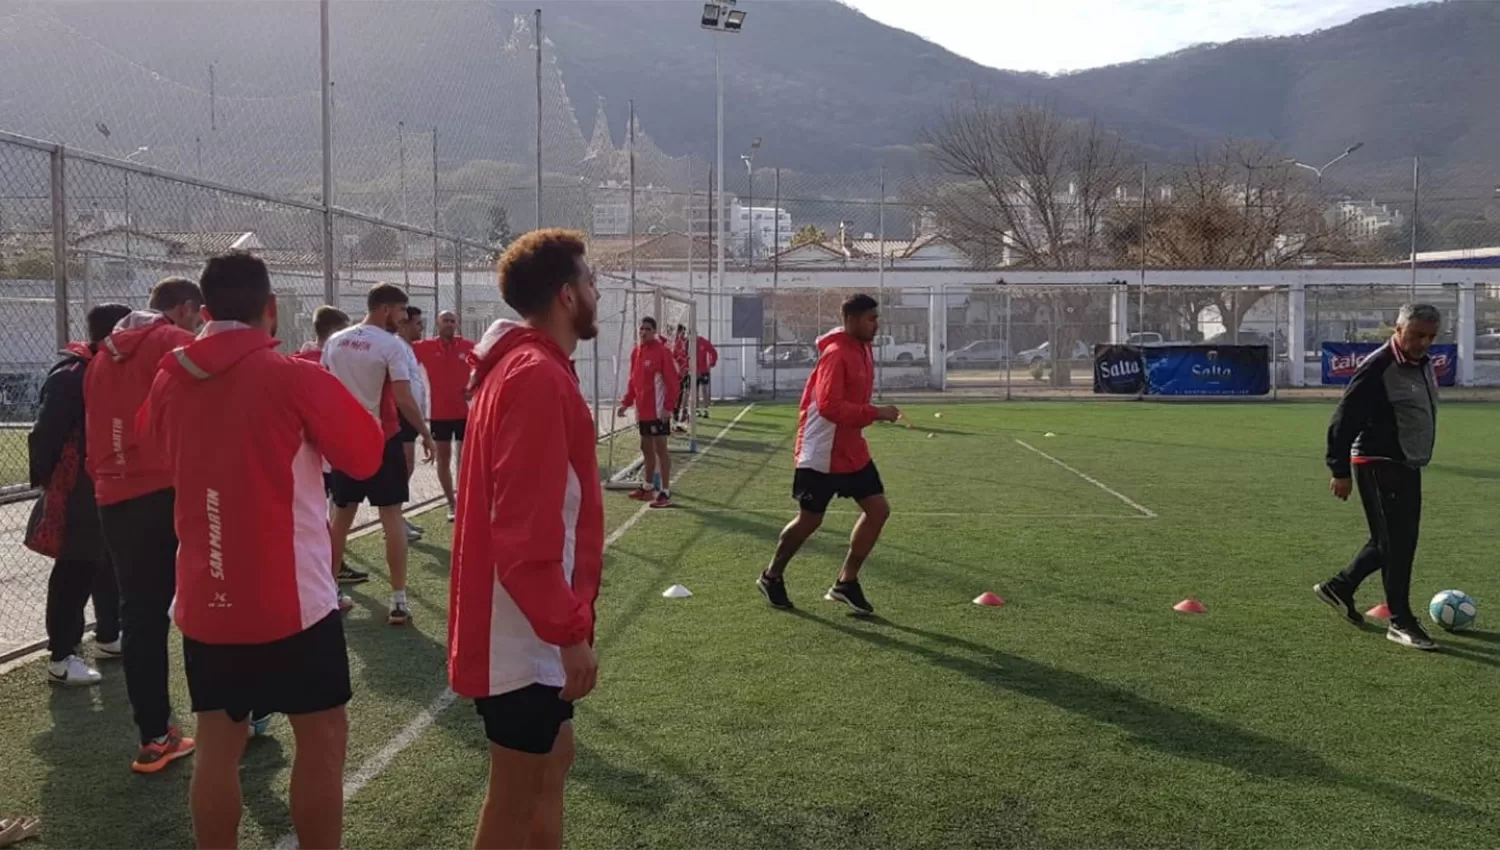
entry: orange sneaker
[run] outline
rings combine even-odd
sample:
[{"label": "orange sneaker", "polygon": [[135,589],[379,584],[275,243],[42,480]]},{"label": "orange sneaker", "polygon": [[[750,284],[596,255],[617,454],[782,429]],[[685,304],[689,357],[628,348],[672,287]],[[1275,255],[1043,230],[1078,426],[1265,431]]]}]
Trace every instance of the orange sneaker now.
[{"label": "orange sneaker", "polygon": [[179,729],[171,727],[164,739],[142,745],[131,767],[134,772],[144,774],[154,773],[163,769],[173,761],[191,755],[195,749],[194,739],[183,736]]},{"label": "orange sneaker", "polygon": [[629,493],[629,499],[636,501],[652,501],[655,497],[655,493],[651,490],[644,488],[638,488]]}]

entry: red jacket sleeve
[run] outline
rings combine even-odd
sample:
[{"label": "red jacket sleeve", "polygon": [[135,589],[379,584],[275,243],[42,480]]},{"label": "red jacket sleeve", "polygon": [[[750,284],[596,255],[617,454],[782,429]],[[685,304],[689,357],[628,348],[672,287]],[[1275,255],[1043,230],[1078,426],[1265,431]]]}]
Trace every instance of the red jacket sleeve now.
[{"label": "red jacket sleeve", "polygon": [[381,426],[364,408],[338,379],[320,366],[294,360],[295,403],[310,442],[333,468],[355,479],[366,479],[375,475],[381,464],[384,442]]},{"label": "red jacket sleeve", "polygon": [[620,403],[621,407],[628,408],[634,406],[637,389],[635,385],[636,366],[639,354],[639,346],[632,349],[629,364],[626,391]]},{"label": "red jacket sleeve", "polygon": [[862,428],[875,422],[877,410],[873,405],[856,403],[847,400],[845,393],[847,366],[843,356],[833,356],[818,365],[827,367],[818,370],[815,388],[815,399],[819,414],[838,425]]},{"label": "red jacket sleeve", "polygon": [[500,444],[495,447],[493,464],[487,472],[495,483],[492,516],[500,519],[491,528],[496,576],[539,638],[552,645],[569,646],[589,640],[594,629],[590,605],[578,598],[563,571],[562,557],[567,532],[564,519],[570,487],[599,486],[596,481],[579,481],[572,471],[563,408],[564,389],[554,385],[543,366],[524,366],[507,377],[502,398],[498,399]]},{"label": "red jacket sleeve", "polygon": [[662,372],[666,387],[666,403],[664,411],[658,411],[658,415],[664,418],[669,418],[671,414],[676,408],[681,389],[680,383],[681,374],[673,357],[667,357],[662,364]]},{"label": "red jacket sleeve", "polygon": [[167,371],[159,370],[155,375],[151,388],[146,398],[136,413],[133,424],[134,433],[139,444],[143,447],[147,447],[168,457],[169,447],[166,429],[165,404],[170,391],[173,379]]},{"label": "red jacket sleeve", "polygon": [[718,355],[717,350],[709,340],[700,337],[698,343],[701,348],[706,352],[707,362],[708,369],[712,369],[716,366],[718,359]]}]

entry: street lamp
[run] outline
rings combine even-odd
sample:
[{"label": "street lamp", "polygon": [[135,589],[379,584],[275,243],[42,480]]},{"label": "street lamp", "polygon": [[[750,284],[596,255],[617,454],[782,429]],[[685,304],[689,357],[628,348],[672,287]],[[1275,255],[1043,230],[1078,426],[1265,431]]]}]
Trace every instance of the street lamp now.
[{"label": "street lamp", "polygon": [[753,181],[753,166],[754,158],[761,144],[761,138],[757,137],[752,142],[750,155],[740,155],[747,170],[747,202],[746,206],[747,224],[746,245],[747,279],[749,274],[753,269],[754,247],[754,226]]},{"label": "street lamp", "polygon": [[[718,227],[725,228],[726,221],[724,199],[724,89],[719,47],[717,38],[714,42],[716,98],[716,195],[713,199],[717,213]],[[742,29],[745,19],[745,12],[733,8],[738,0],[711,0],[703,5],[701,20],[701,26],[715,34],[738,34]],[[716,257],[715,262],[717,276],[722,289],[725,269],[725,246],[722,231],[714,239]],[[710,288],[707,317],[711,336],[715,334],[712,292]]]},{"label": "street lamp", "polygon": [[1320,184],[1325,172],[1335,164],[1347,157],[1364,146],[1362,141],[1349,147],[1338,156],[1331,160],[1320,168],[1299,161],[1293,158],[1284,159],[1283,163],[1306,169],[1315,173]]}]

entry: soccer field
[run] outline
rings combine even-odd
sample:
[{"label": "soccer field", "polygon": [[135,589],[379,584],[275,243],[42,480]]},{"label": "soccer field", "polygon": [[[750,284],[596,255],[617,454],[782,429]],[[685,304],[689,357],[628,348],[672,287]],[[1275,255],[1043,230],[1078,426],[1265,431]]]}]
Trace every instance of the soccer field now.
[{"label": "soccer field", "polygon": [[[1449,405],[1440,413],[1437,461],[1425,480],[1427,515],[1412,590],[1418,607],[1440,588],[1463,588],[1480,602],[1479,630],[1455,637],[1433,630],[1444,651],[1422,655],[1345,624],[1311,595],[1312,584],[1342,566],[1363,541],[1362,512],[1329,496],[1322,454],[1328,404],[975,404],[909,406],[910,427],[877,425],[867,431],[895,513],[863,577],[879,617],[858,620],[820,597],[836,571],[854,515],[841,503],[787,573],[797,612],[772,611],[752,586],[793,508],[789,493],[796,407],[755,407],[722,433],[739,408],[720,407],[703,426],[705,451],[681,473],[674,510],[644,513],[621,493],[605,494],[611,538],[599,615],[600,688],[577,709],[578,760],[568,793],[567,844],[574,847],[1500,847],[1500,744],[1499,631],[1486,604],[1499,601],[1500,407]],[[445,696],[447,528],[434,512],[411,563],[414,628],[386,628],[382,582],[360,586],[347,628],[354,675],[346,847],[469,847],[487,773],[485,742],[471,704]],[[180,847],[192,843],[185,797],[191,762],[152,778],[128,773],[134,738],[119,667],[106,663],[101,688],[49,692],[40,661],[0,676],[0,815],[41,814],[44,847]],[[245,765],[244,847],[271,847],[288,834],[289,727],[279,720],[272,739],[253,741]],[[378,538],[363,538],[353,552],[361,565],[379,568]],[[1177,615],[1171,607],[1188,596],[1203,601],[1207,615]],[[1008,600],[1003,608],[981,608],[969,600],[988,589]],[[694,591],[688,600],[663,600],[660,591],[677,582]],[[1362,609],[1382,600],[1377,581],[1362,591]],[[185,712],[187,691],[178,672],[174,702]]]}]

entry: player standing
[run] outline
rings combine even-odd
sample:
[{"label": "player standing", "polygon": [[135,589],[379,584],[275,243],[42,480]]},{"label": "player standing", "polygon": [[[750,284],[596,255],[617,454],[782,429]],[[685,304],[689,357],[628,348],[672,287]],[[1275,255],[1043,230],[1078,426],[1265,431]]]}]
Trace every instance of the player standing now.
[{"label": "player standing", "polygon": [[411,388],[412,377],[404,343],[394,335],[400,322],[406,315],[407,293],[392,283],[373,286],[367,297],[367,314],[361,323],[331,336],[323,351],[323,364],[358,399],[368,414],[380,424],[387,440],[382,463],[375,475],[363,478],[350,475],[333,464],[331,482],[335,507],[332,526],[334,564],[342,561],[359,502],[366,501],[378,510],[385,538],[386,557],[393,594],[388,620],[391,625],[406,625],[410,616],[406,598],[407,528],[401,508],[409,496],[405,458],[399,433],[398,412],[418,426],[428,460],[434,453],[430,433]]},{"label": "player standing", "polygon": [[170,462],[158,449],[139,440],[134,427],[135,415],[147,396],[161,360],[170,351],[191,341],[201,322],[202,295],[196,283],[182,278],[167,278],[153,287],[146,311],[136,311],[122,318],[90,363],[85,375],[86,467],[94,482],[103,536],[115,568],[121,599],[126,688],[140,737],[140,748],[131,768],[138,773],[155,773],[176,759],[192,754],[195,744],[171,723],[168,646],[178,541],[173,522],[174,500]]},{"label": "player standing", "polygon": [[698,416],[709,418],[711,405],[711,370],[716,367],[718,359],[717,349],[707,337],[697,334],[695,341],[697,351],[696,358],[696,384],[693,402],[697,407]]},{"label": "player standing", "polygon": [[[398,325],[397,336],[402,342],[411,379],[412,394],[421,410],[423,423],[429,422],[427,382],[424,371],[417,360],[412,345],[423,337],[425,325],[420,308],[408,305],[405,317]],[[398,419],[406,467],[406,478],[409,486],[416,467],[415,444],[419,430],[402,415]],[[403,516],[403,521],[406,527],[408,542],[420,541],[426,530],[415,525]]]},{"label": "player standing", "polygon": [[782,610],[794,608],[783,581],[785,568],[807,539],[820,527],[827,508],[834,496],[853,499],[861,509],[839,576],[824,598],[849,605],[858,614],[873,614],[858,579],[861,567],[876,544],[890,512],[883,485],[861,430],[876,421],[896,421],[901,413],[895,406],[873,407],[874,369],[871,344],[879,329],[877,301],[866,294],[850,296],[842,305],[843,326],[817,339],[819,357],[802,395],[793,491],[800,508],[797,517],[783,530],[773,559],[756,583],[771,605]]},{"label": "player standing", "polygon": [[459,513],[454,532],[449,629],[449,674],[452,691],[475,700],[490,743],[490,777],[474,843],[475,848],[559,848],[562,842],[564,784],[574,758],[573,703],[592,691],[598,670],[593,648],[594,612],[603,559],[603,513],[596,454],[596,427],[570,358],[579,341],[595,338],[597,292],[581,233],[554,229],[531,232],[512,243],[499,263],[502,297],[524,320],[495,322],[476,348],[475,390],[470,420],[469,462],[461,465]]},{"label": "player standing", "polygon": [[436,443],[437,474],[447,503],[447,518],[451,523],[455,517],[455,494],[451,469],[455,461],[455,443],[459,452],[464,441],[469,410],[467,392],[472,369],[468,360],[475,343],[458,336],[459,322],[455,312],[445,310],[439,313],[437,319],[438,336],[412,343],[418,363],[426,370],[430,391],[431,432]]},{"label": "player standing", "polygon": [[1387,639],[1418,650],[1437,650],[1437,645],[1423,630],[1409,603],[1412,566],[1418,542],[1422,503],[1421,470],[1431,459],[1436,433],[1437,382],[1428,352],[1439,331],[1440,313],[1432,304],[1407,304],[1400,309],[1393,337],[1358,367],[1335,412],[1327,433],[1327,464],[1332,474],[1330,488],[1335,497],[1346,501],[1357,486],[1371,536],[1353,560],[1342,572],[1314,586],[1316,595],[1357,626],[1364,622],[1353,597],[1363,580],[1380,571],[1390,612]]},{"label": "player standing", "polygon": [[173,615],[182,635],[184,663],[197,725],[199,752],[190,787],[190,805],[198,847],[236,847],[242,806],[239,771],[252,708],[289,715],[296,743],[291,775],[291,815],[301,848],[339,847],[341,833],[343,769],[347,747],[350,675],[320,485],[322,457],[354,476],[370,476],[379,466],[384,440],[379,427],[336,379],[320,367],[276,353],[276,306],[265,264],[248,254],[236,252],[209,259],[201,280],[208,322],[197,339],[168,354],[136,419],[136,432],[168,459],[176,494],[175,523],[181,542],[176,563],[178,589]]},{"label": "player standing", "polygon": [[617,413],[622,418],[630,407],[635,406],[643,456],[643,476],[641,486],[630,494],[631,499],[649,502],[652,508],[670,508],[671,462],[668,445],[671,428],[670,418],[676,404],[679,381],[672,353],[658,336],[656,319],[645,316],[638,327],[639,343],[632,349],[627,389]]}]

